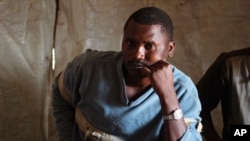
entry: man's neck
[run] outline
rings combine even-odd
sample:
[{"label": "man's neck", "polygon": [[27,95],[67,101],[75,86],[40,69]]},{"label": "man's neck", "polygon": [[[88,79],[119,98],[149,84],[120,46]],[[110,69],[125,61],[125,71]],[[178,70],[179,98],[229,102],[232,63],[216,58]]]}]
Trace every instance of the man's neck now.
[{"label": "man's neck", "polygon": [[126,96],[127,94],[128,99],[133,100],[137,99],[139,97],[144,93],[150,88],[150,82],[148,78],[146,77],[138,77],[138,76],[136,77],[125,75],[125,82],[126,88],[125,86],[126,92]]}]

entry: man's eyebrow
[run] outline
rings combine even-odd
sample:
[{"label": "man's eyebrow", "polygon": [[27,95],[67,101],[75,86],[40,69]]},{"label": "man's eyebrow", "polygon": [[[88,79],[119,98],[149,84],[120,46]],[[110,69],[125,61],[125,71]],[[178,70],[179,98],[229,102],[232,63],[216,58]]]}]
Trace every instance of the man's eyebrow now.
[{"label": "man's eyebrow", "polygon": [[156,44],[157,43],[153,40],[146,40],[143,42],[148,43]]},{"label": "man's eyebrow", "polygon": [[[152,39],[146,39],[142,42],[144,43],[148,43],[156,45],[159,45],[161,43],[158,43]],[[129,41],[127,40],[131,41],[135,41],[137,40],[132,37],[127,36],[126,35],[125,40]],[[155,35],[153,33],[147,36],[149,37],[146,38],[150,38]]]},{"label": "man's eyebrow", "polygon": [[148,40],[144,41],[144,43],[149,43],[157,46],[161,43],[158,43],[152,40]]},{"label": "man's eyebrow", "polygon": [[125,40],[128,41],[134,41],[136,40],[132,38],[127,36],[126,38],[125,36]]}]

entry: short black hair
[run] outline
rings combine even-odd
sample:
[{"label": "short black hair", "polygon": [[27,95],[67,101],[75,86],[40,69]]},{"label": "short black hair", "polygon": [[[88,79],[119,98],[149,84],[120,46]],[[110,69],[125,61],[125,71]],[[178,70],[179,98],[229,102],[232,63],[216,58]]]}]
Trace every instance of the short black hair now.
[{"label": "short black hair", "polygon": [[128,24],[130,20],[132,20],[136,22],[141,24],[152,25],[158,25],[158,24],[162,26],[162,31],[167,33],[167,34],[172,42],[173,38],[173,24],[171,19],[169,15],[164,11],[158,8],[154,7],[145,7],[136,11],[129,17],[124,26],[124,30],[126,29],[127,25]]}]

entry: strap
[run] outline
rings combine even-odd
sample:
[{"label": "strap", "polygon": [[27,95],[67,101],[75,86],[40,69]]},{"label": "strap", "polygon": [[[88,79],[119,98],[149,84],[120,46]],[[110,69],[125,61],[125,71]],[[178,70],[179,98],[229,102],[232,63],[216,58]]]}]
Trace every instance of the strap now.
[{"label": "strap", "polygon": [[81,112],[79,108],[77,107],[76,106],[75,118],[77,123],[79,127],[83,132],[85,135],[85,140],[89,139],[91,141],[122,141],[122,140],[115,136],[104,132],[96,128],[89,123]]},{"label": "strap", "polygon": [[58,84],[61,96],[65,99],[63,100],[65,100],[70,104],[73,106],[72,100],[72,96],[68,88],[65,86],[64,81],[64,70],[60,75],[58,80]]},{"label": "strap", "polygon": [[197,127],[196,127],[198,132],[202,132],[202,127],[203,127],[201,122],[196,120],[192,118],[184,118],[184,120],[187,126],[190,126],[193,122],[198,123]]}]

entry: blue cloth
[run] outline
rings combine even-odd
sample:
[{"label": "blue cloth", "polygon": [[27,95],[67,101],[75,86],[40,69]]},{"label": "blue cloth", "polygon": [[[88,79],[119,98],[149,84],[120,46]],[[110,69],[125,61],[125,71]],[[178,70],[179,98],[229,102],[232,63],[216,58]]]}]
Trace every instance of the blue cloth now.
[{"label": "blue cloth", "polygon": [[[126,96],[125,86],[122,69],[122,56],[121,52],[114,52],[110,51],[106,52],[92,51],[87,51],[87,52],[76,57],[66,68],[64,78],[65,84],[69,89],[73,95],[73,101],[74,105],[80,108],[82,113],[92,125],[105,132],[116,136],[127,141],[159,141],[163,130],[163,122],[160,103],[158,95],[154,92],[153,88],[148,89],[145,93],[132,102]],[[199,115],[201,107],[196,88],[191,79],[177,68],[173,66],[174,84],[179,102],[184,115],[184,117],[196,119],[198,121],[202,120]],[[181,140],[186,141],[192,141],[201,140],[201,136],[196,129],[196,122],[195,124],[190,125]],[[60,117],[60,114],[55,114],[55,117]],[[54,99],[55,103],[60,103],[56,99]],[[75,135],[79,133],[78,130]]]}]

